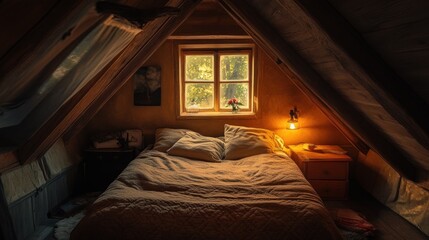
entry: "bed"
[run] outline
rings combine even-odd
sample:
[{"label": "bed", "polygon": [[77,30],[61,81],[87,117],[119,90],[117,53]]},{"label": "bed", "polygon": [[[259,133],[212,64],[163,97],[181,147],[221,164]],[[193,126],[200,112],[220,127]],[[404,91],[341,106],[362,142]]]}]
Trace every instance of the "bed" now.
[{"label": "bed", "polygon": [[[225,125],[225,139],[206,137],[184,129],[163,129],[157,133],[155,147],[139,154],[87,211],[85,216],[72,232],[71,239],[342,239],[321,200],[303,176],[298,167],[283,150],[275,135],[268,130]],[[246,142],[239,142],[243,136],[243,128]]]}]

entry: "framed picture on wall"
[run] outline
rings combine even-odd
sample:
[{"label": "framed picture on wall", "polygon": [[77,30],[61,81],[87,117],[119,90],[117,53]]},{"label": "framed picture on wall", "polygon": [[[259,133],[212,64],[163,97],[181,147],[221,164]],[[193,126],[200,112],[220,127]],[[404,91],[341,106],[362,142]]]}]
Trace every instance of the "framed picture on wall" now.
[{"label": "framed picture on wall", "polygon": [[143,66],[137,70],[133,77],[134,87],[134,105],[139,106],[161,106],[161,68],[158,66]]}]

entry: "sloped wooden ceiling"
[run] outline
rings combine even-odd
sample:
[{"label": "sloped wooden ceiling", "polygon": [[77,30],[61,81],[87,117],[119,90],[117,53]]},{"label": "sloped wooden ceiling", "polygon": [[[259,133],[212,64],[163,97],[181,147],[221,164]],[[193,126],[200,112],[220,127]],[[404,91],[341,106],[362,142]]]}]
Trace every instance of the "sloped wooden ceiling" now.
[{"label": "sloped wooden ceiling", "polygon": [[356,29],[362,37],[399,76],[408,83],[415,93],[429,103],[429,73],[427,60],[429,48],[429,28],[427,27],[429,23],[429,2],[424,0],[410,0],[406,1],[392,0],[384,0],[372,1],[368,0],[354,1],[328,0],[331,5]]},{"label": "sloped wooden ceiling", "polygon": [[[200,1],[174,0],[169,1],[122,1],[126,4],[140,8],[151,8],[167,6],[180,8],[180,13],[176,16],[169,16],[161,17],[147,23],[142,30],[112,63],[71,98],[66,101],[57,111],[46,117],[34,118],[37,113],[31,114],[19,125],[4,129],[0,129],[0,137],[1,147],[10,146],[16,149],[14,153],[21,162],[31,161],[41,157],[58,138],[72,135],[74,131],[86,123],[140,66],[140,63],[145,61],[180,24]],[[26,46],[22,42],[30,42],[33,37],[40,35],[39,30],[55,36],[40,38],[34,47],[49,49],[63,45],[60,49],[65,49],[74,42],[65,43],[62,38],[65,32],[71,35],[75,40],[86,31],[69,31],[70,27],[74,29],[87,25],[89,21],[83,21],[75,27],[76,22],[68,22],[69,27],[64,27],[64,21],[54,21],[53,18],[60,19],[65,16],[75,17],[81,14],[78,10],[88,9],[89,13],[87,16],[95,16],[93,23],[99,18],[107,17],[95,12],[95,1],[76,2],[72,0],[54,4],[50,10],[37,22],[31,27],[29,31],[12,46],[12,50],[8,50],[2,58],[2,71],[6,74],[10,71],[22,66],[22,61],[26,62],[30,58],[37,58],[32,51],[21,51]],[[55,58],[63,52],[60,50],[47,55],[43,55],[45,64],[59,60]],[[40,69],[36,68],[34,75],[38,75],[44,69],[42,65]],[[3,68],[5,62],[9,64],[9,68]],[[74,8],[67,8],[67,3],[71,4]],[[23,82],[24,79],[17,79]],[[15,47],[17,51],[12,51]],[[38,63],[40,60],[35,59]]]},{"label": "sloped wooden ceiling", "polygon": [[429,144],[427,118],[421,111],[428,108],[424,101],[409,87],[406,81],[398,77],[395,73],[361,37],[347,21],[326,1],[317,1],[303,0],[299,1],[285,0],[265,2],[259,1],[250,1],[248,6],[241,1],[233,0],[220,1],[251,34],[258,41],[264,43],[279,60],[279,64],[284,64],[293,71],[304,84],[309,89],[330,107],[333,113],[344,122],[373,149],[385,158],[403,175],[410,179],[417,181],[428,187],[429,155],[428,148]]},{"label": "sloped wooden ceiling", "polygon": [[[327,1],[296,0],[260,1],[218,0],[222,6],[260,46],[264,48],[276,61],[281,68],[294,74],[297,85],[305,92],[316,97],[326,113],[333,116],[334,121],[349,136],[357,136],[355,143],[362,141],[385,158],[403,175],[422,184],[428,188],[429,156],[429,122],[426,116],[427,107],[427,91],[409,85],[408,78],[413,78],[413,81],[424,82],[426,74],[421,74],[420,80],[403,70],[398,73],[394,70],[399,67],[401,61],[389,61],[391,49],[380,48],[366,35],[358,31]],[[61,136],[70,136],[84,125],[155,50],[167,36],[171,34],[201,1],[171,0],[162,2],[152,1],[120,1],[131,6],[179,6],[182,10],[179,16],[160,18],[148,23],[134,40],[110,66],[57,112],[32,132],[24,134],[18,148],[19,157],[25,161],[39,157]],[[50,28],[49,33],[63,35],[65,31],[53,31],[62,27],[60,23],[55,24],[53,12],[34,11],[41,16],[45,14],[54,24],[41,20],[34,28],[19,27],[23,31],[28,31],[28,35],[16,33],[3,50],[2,61],[10,62],[8,66],[12,68],[19,65],[19,59],[26,56],[28,48],[17,48],[18,44],[31,43],[31,36],[38,36],[39,44],[47,44],[45,39],[33,32],[41,23]],[[353,14],[353,8],[365,9],[366,5],[359,0],[349,1],[349,5],[337,1],[329,1],[346,15],[358,30],[365,15]],[[383,16],[384,8],[397,5],[372,4],[378,15]],[[415,51],[427,49],[428,41],[427,34],[421,41]],[[46,0],[43,4],[54,5],[61,9],[65,7],[61,4]],[[416,59],[423,59],[427,54],[416,54]],[[409,3],[405,0],[395,0],[399,5]],[[422,72],[428,66],[418,62]],[[12,52],[14,48],[21,51],[21,56]],[[408,17],[415,12],[409,9]],[[74,1],[65,1],[73,6]],[[66,9],[62,9],[64,14],[69,13]],[[182,28],[183,33],[191,30]],[[364,152],[365,146],[358,147]],[[72,30],[71,35],[76,38],[75,34]],[[410,66],[409,73],[414,70]]]},{"label": "sloped wooden ceiling", "polygon": [[246,36],[250,38],[250,37],[236,22],[219,4],[217,0],[203,0],[195,9],[191,15],[186,19],[186,23],[179,26],[177,30],[172,34],[171,38],[208,38],[215,38],[226,37],[231,38],[235,36],[237,37],[241,36],[242,37]]}]

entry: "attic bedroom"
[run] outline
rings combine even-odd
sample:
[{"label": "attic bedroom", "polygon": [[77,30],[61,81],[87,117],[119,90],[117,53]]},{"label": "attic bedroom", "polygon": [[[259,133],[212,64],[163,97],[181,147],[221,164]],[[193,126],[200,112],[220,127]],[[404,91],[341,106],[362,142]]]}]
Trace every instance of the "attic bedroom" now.
[{"label": "attic bedroom", "polygon": [[429,48],[428,17],[429,3],[421,0],[368,1],[312,0],[246,1],[233,0],[67,1],[46,0],[37,2],[7,0],[0,2],[0,17],[3,26],[0,53],[0,239],[10,240],[31,239],[355,239],[427,239],[429,235],[429,169],[428,68],[426,59]]}]

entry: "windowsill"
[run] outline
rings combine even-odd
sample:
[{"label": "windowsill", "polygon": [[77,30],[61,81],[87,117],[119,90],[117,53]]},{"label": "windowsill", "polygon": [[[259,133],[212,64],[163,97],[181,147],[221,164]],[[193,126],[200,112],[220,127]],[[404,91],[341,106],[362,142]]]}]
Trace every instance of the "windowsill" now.
[{"label": "windowsill", "polygon": [[254,112],[240,112],[236,113],[228,112],[199,112],[193,113],[187,112],[183,112],[176,118],[181,119],[221,119],[230,118],[251,119],[255,119],[256,117],[256,113]]}]

